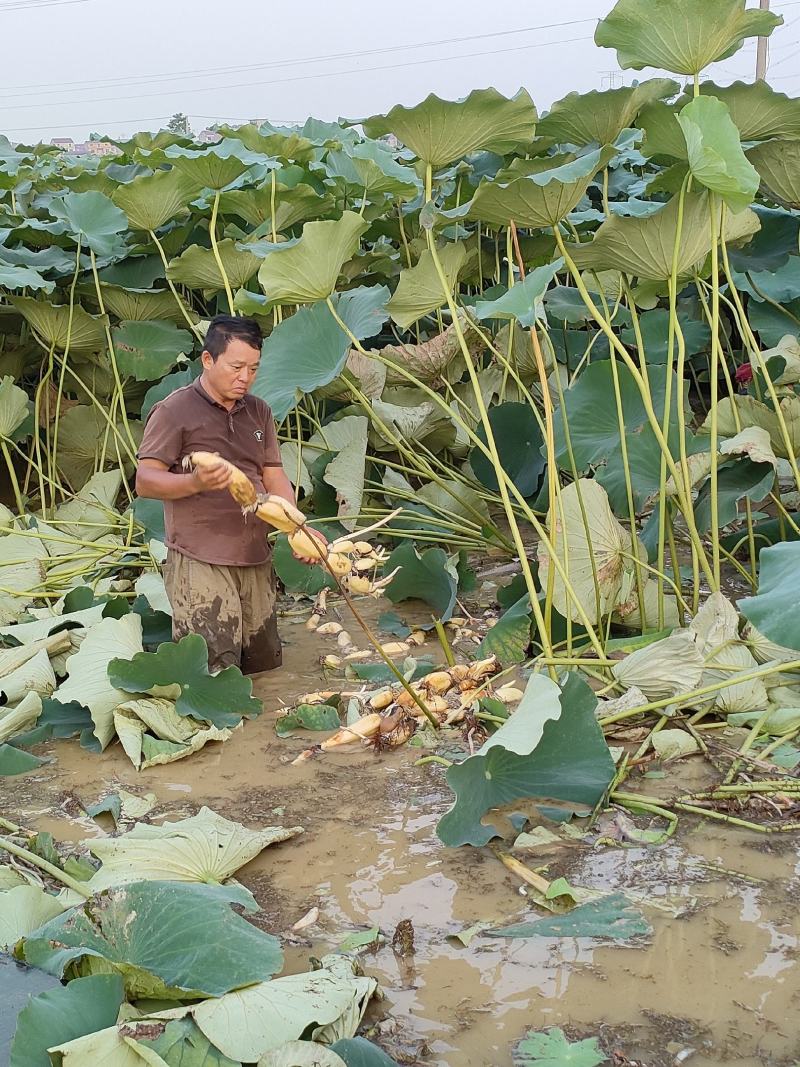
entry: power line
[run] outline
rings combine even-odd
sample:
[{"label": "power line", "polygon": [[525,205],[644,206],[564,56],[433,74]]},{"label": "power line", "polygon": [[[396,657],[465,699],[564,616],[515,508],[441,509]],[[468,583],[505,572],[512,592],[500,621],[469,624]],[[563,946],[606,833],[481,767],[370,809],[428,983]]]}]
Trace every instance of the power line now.
[{"label": "power line", "polygon": [[[566,26],[576,25],[597,21],[593,18],[588,18],[459,37],[429,40],[372,49],[316,56],[276,60],[262,63],[214,68],[194,68],[187,70],[116,78],[5,87],[1,91],[14,97],[39,94],[49,91],[63,92],[66,86],[85,87],[74,91],[87,91],[107,85],[111,86],[177,80],[196,75],[208,76],[212,75],[321,62],[405,51],[413,48],[436,47],[441,45],[502,37]],[[32,91],[23,93],[11,92],[18,88]],[[69,0],[69,2],[87,2],[87,0]],[[40,0],[51,4],[55,0]]]},{"label": "power line", "polygon": [[0,5],[0,14],[6,11],[13,11],[34,9],[37,10],[41,8],[64,6],[75,4],[82,4],[88,2],[88,0],[16,0],[11,2]]},{"label": "power line", "polygon": [[[349,75],[361,75],[365,73],[412,67],[434,63],[440,63],[499,54],[513,53],[538,48],[594,40],[589,36],[542,42],[502,49],[480,51],[447,57],[438,57],[371,67],[360,67],[342,71],[324,72],[317,74],[296,75],[286,78],[271,79],[220,86],[209,86],[178,90],[182,94],[210,92],[223,92],[231,89],[254,88],[262,86],[314,80]],[[51,107],[71,106],[75,104],[112,102],[128,99],[128,95],[79,101],[74,100],[47,105]],[[28,104],[26,105],[0,105],[0,110],[18,110],[36,108],[42,108],[43,104]],[[139,94],[139,99],[165,96],[163,90],[152,93]],[[18,131],[34,128],[23,128],[17,127],[12,129]]]}]

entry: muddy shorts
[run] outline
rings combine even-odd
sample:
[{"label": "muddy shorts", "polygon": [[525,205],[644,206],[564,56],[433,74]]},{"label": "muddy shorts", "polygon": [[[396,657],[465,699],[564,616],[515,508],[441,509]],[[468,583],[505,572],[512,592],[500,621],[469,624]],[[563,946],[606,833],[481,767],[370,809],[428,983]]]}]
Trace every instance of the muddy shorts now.
[{"label": "muddy shorts", "polygon": [[253,674],[274,669],[282,663],[281,645],[277,628],[275,583],[271,563],[254,566],[225,566],[196,561],[170,548],[164,567],[165,586],[173,611],[173,637],[176,641],[190,633],[199,634],[206,640],[209,652],[209,669],[215,671],[231,665],[240,666],[244,674]]}]

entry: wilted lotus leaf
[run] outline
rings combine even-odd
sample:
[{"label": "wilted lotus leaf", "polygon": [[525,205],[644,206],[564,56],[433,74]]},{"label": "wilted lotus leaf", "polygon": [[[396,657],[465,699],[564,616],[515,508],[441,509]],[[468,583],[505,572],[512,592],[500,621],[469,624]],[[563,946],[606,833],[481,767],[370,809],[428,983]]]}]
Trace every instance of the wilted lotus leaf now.
[{"label": "wilted lotus leaf", "polygon": [[[630,589],[632,546],[631,537],[613,515],[605,489],[594,480],[580,479],[563,488],[557,501],[548,515],[548,530],[555,523],[554,551],[569,579],[570,591],[558,571],[553,574],[553,603],[560,614],[575,621],[581,621],[576,604],[580,604],[591,623],[597,623],[621,602],[628,599]],[[542,588],[548,584],[551,562],[549,553],[540,541],[537,552]]]},{"label": "wilted lotus leaf", "polygon": [[[417,264],[402,271],[395,291],[387,305],[391,317],[401,329],[406,329],[423,316],[441,307],[448,300],[430,250],[425,249]],[[466,262],[467,255],[463,242],[447,244],[437,251],[447,283],[449,293],[453,292],[460,273]]]},{"label": "wilted lotus leaf", "polygon": [[197,723],[194,719],[177,715],[174,700],[153,697],[130,700],[117,706],[113,712],[114,729],[124,750],[137,770],[145,770],[150,767],[176,761],[198,751],[210,741],[226,741],[231,735],[231,730]]},{"label": "wilted lotus leaf", "polygon": [[[738,394],[734,397],[725,397],[720,400],[718,406],[718,432],[720,438],[733,438],[739,432],[733,410],[735,404],[741,428],[761,427],[768,433],[773,452],[779,458],[788,459],[789,455],[777,416],[773,408],[751,396]],[[793,455],[797,455],[800,450],[800,397],[793,395],[780,400],[780,405],[787,431]],[[710,433],[710,415],[700,427],[700,433]]]},{"label": "wilted lotus leaf", "polygon": [[[769,640],[752,624],[748,623],[743,632],[743,639],[751,650],[756,661],[760,664],[765,664],[771,662],[790,662],[799,659],[798,650],[781,645]],[[773,691],[770,691],[770,699],[774,700]]]},{"label": "wilted lotus leaf", "polygon": [[738,631],[739,621],[737,612],[730,601],[721,593],[715,592],[708,597],[689,626],[689,631],[695,636],[698,648],[703,655],[709,654],[728,642],[738,640]]},{"label": "wilted lotus leaf", "polygon": [[727,105],[716,97],[700,96],[684,106],[677,116],[677,120],[684,134],[690,171],[697,181],[721,197],[733,212],[744,211],[756,196],[760,182],[759,174],[744,154],[739,131],[732,120]]},{"label": "wilted lotus leaf", "polygon": [[[167,273],[170,280],[194,288],[216,291],[224,290],[225,284],[214,254],[213,249],[192,245],[170,262]],[[243,288],[258,271],[261,261],[258,257],[240,247],[231,239],[225,239],[216,243],[225,274],[232,288]]]},{"label": "wilted lotus leaf", "polygon": [[15,534],[9,534],[0,538],[0,624],[5,625],[16,622],[20,615],[42,591],[45,574],[42,560],[47,557],[47,550],[38,538]]},{"label": "wilted lotus leaf", "polygon": [[128,832],[117,837],[87,840],[84,844],[104,864],[88,885],[95,893],[110,886],[145,880],[198,882],[208,884],[223,883],[270,845],[288,840],[302,832],[301,828],[268,827],[258,830],[251,830],[238,823],[228,820],[203,806],[198,814],[186,819],[154,825],[139,822]]},{"label": "wilted lotus leaf", "polygon": [[342,373],[327,384],[315,390],[316,394],[323,399],[332,398],[340,400],[348,400],[351,395],[350,386],[351,382],[370,400],[379,399],[387,382],[387,368],[379,361],[356,349],[350,349]]},{"label": "wilted lotus leaf", "polygon": [[652,643],[631,653],[612,667],[611,672],[616,680],[626,688],[636,687],[650,700],[659,700],[678,696],[699,687],[703,673],[704,659],[697,646],[694,634],[687,631],[679,631],[668,637]]},{"label": "wilted lotus leaf", "polygon": [[778,140],[769,141],[748,151],[747,156],[758,172],[767,191],[772,197],[789,208],[800,209],[800,139],[786,141]]},{"label": "wilted lotus leaf", "polygon": [[[663,208],[644,218],[613,216],[600,226],[591,242],[571,247],[570,253],[577,267],[595,270],[615,269],[644,280],[665,281],[671,277],[678,216],[679,199],[676,195]],[[678,276],[685,277],[701,267],[711,248],[710,223],[711,217],[708,194],[695,192],[685,195],[684,215],[677,260]],[[738,213],[725,212],[725,240],[731,242],[749,236],[758,231],[760,223],[754,212],[748,209]],[[720,215],[722,205],[717,203],[717,211]]]},{"label": "wilted lotus leaf", "polygon": [[415,152],[420,159],[436,169],[481,149],[502,154],[531,141],[534,135],[537,118],[536,109],[528,92],[522,89],[512,98],[505,98],[494,88],[472,91],[464,100],[446,101],[433,94],[414,107],[395,106],[385,115],[378,115],[362,120],[361,124],[368,137],[379,138],[390,132]]},{"label": "wilted lotus leaf", "polygon": [[800,382],[800,341],[797,336],[786,334],[774,347],[759,353],[750,352],[750,363],[755,371],[765,372],[770,360],[777,357],[783,360],[784,366],[780,374],[770,374],[771,379],[774,385],[791,385]]},{"label": "wilted lotus leaf", "polygon": [[65,910],[57,898],[37,886],[22,884],[0,892],[0,950],[11,951],[19,940]]},{"label": "wilted lotus leaf", "polygon": [[649,66],[688,76],[698,74],[709,64],[729,57],[740,49],[745,39],[755,36],[769,36],[774,28],[782,23],[782,18],[767,11],[745,10],[745,0],[669,0],[618,0],[610,14],[598,24],[594,39],[597,45],[616,49],[619,65],[624,68],[642,69]]},{"label": "wilted lotus leaf", "polygon": [[167,991],[176,991],[181,998],[219,997],[232,990],[266,980],[282,967],[283,957],[277,938],[263,932],[230,909],[229,902],[243,903],[242,891],[215,886],[168,881],[141,881],[109,889],[94,900],[91,907],[79,906],[46,923],[24,945],[25,960],[60,978],[71,962],[84,959],[84,969],[122,973],[129,997],[177,999]]},{"label": "wilted lotus leaf", "polygon": [[46,343],[47,347],[53,345],[59,352],[68,348],[74,352],[96,352],[106,348],[105,326],[108,320],[103,316],[89,315],[78,303],[71,308],[67,305],[56,305],[28,297],[9,297],[10,301],[23,316],[32,328]]},{"label": "wilted lotus leaf", "polygon": [[88,707],[95,725],[95,735],[104,749],[114,736],[113,712],[116,707],[128,699],[128,694],[114,687],[108,679],[108,666],[118,656],[129,660],[142,651],[142,629],[140,616],[132,613],[120,619],[107,618],[93,627],[88,633],[79,650],[66,662],[69,676],[57,690],[55,699],[64,704],[74,701]]},{"label": "wilted lotus leaf", "polygon": [[455,427],[449,415],[444,413],[440,405],[430,400],[421,390],[410,387],[397,386],[386,388],[380,400],[374,400],[372,406],[377,419],[372,420],[369,436],[370,445],[378,451],[393,451],[398,437],[411,444],[416,441],[425,441],[427,447],[437,451],[454,445],[456,437]]},{"label": "wilted lotus leaf", "polygon": [[653,748],[658,758],[663,761],[668,761],[692,755],[700,751],[699,742],[688,732],[681,729],[666,729],[653,734],[652,740]]},{"label": "wilted lotus leaf", "polygon": [[117,363],[121,373],[138,381],[157,381],[168,373],[181,356],[191,351],[193,346],[193,336],[188,331],[179,329],[171,322],[155,320],[153,321],[123,322],[115,328],[112,335]]},{"label": "wilted lotus leaf", "polygon": [[369,420],[362,416],[351,415],[327,424],[310,438],[304,448],[309,463],[313,463],[315,458],[326,452],[334,452],[334,458],[327,464],[323,477],[325,482],[335,489],[339,515],[343,517],[342,522],[347,529],[354,530],[357,523],[364,491],[367,438]]},{"label": "wilted lotus leaf", "polygon": [[128,289],[106,283],[101,283],[103,298],[106,310],[121,320],[131,321],[154,320],[171,320],[184,324],[187,320],[180,308],[183,307],[191,320],[196,322],[198,317],[183,301],[179,302],[169,290],[138,290]]},{"label": "wilted lotus leaf", "polygon": [[42,649],[14,671],[4,675],[0,681],[0,690],[3,705],[13,705],[20,701],[29,693],[34,693],[42,697],[50,696],[56,688],[57,681],[46,649]]},{"label": "wilted lotus leaf", "polygon": [[[628,601],[619,604],[613,616],[614,622],[636,630],[652,630],[659,625],[659,620],[663,618],[663,627],[668,628],[677,627],[680,623],[680,617],[675,596],[665,584],[660,604],[658,581],[654,578],[645,576],[642,587],[643,610],[640,602],[637,585],[634,581]],[[646,551],[642,547],[639,558],[646,561]],[[658,614],[661,606],[663,615]]]},{"label": "wilted lotus leaf", "polygon": [[268,300],[280,303],[311,303],[328,298],[333,292],[343,264],[355,254],[368,223],[355,212],[345,211],[340,219],[333,221],[308,222],[304,225],[301,240],[286,249],[278,248],[268,253],[261,263],[258,273],[259,282]]},{"label": "wilted lotus leaf", "polygon": [[763,427],[752,426],[745,429],[731,438],[721,442],[719,450],[722,455],[745,455],[758,464],[768,463],[777,468],[778,461],[772,448],[768,432]]},{"label": "wilted lotus leaf", "polygon": [[30,406],[28,397],[24,390],[15,385],[13,378],[7,376],[0,379],[0,437],[6,440],[13,439],[15,431],[21,426],[28,416]]},{"label": "wilted lotus leaf", "polygon": [[508,169],[499,172],[493,180],[482,181],[469,207],[468,216],[498,227],[507,226],[510,220],[519,225],[533,228],[554,226],[578,204],[595,175],[608,163],[616,151],[613,146],[608,145],[577,158],[570,156],[545,157],[529,160],[516,159]]},{"label": "wilted lotus leaf", "polygon": [[549,112],[538,124],[537,133],[541,136],[552,137],[555,142],[582,146],[596,143],[601,145],[613,143],[623,130],[634,125],[634,121],[642,107],[654,101],[673,96],[679,91],[679,84],[672,79],[652,79],[631,87],[581,93],[574,92],[553,104]]},{"label": "wilted lotus leaf", "polygon": [[101,472],[89,479],[77,494],[57,507],[52,520],[65,538],[73,537],[85,541],[96,540],[111,532],[119,520],[119,515],[114,506],[120,492],[122,479],[119,469],[111,471]]},{"label": "wilted lotus leaf", "polygon": [[[698,648],[705,662],[702,685],[712,685],[721,681],[728,681],[738,673],[752,672],[759,666],[746,644],[738,638],[739,619],[736,610],[728,599],[719,593],[714,593],[705,602],[690,626],[690,632],[695,635]],[[716,696],[711,695],[715,707],[725,713],[764,709],[769,701],[763,679],[753,679],[721,689]]]},{"label": "wilted lotus leaf", "polygon": [[[380,356],[403,368],[422,382],[428,384],[435,382],[445,375],[453,362],[458,360],[462,353],[455,327],[452,323],[441,333],[418,344],[388,345],[379,350]],[[469,316],[459,308],[459,318],[469,352],[474,357],[484,350],[485,344],[478,332],[471,328]],[[407,384],[408,379],[390,366],[386,371],[386,381],[388,385]]]},{"label": "wilted lotus leaf", "polygon": [[33,727],[42,713],[42,700],[38,693],[30,692],[15,708],[0,708],[0,745],[12,739],[17,735]]},{"label": "wilted lotus leaf", "polygon": [[[105,436],[107,424],[102,412],[93,405],[80,404],[62,413],[59,423],[58,449],[55,457],[58,469],[74,491],[80,490],[94,474],[98,458],[98,453]],[[119,424],[118,429],[122,434],[123,428]]]},{"label": "wilted lotus leaf", "polygon": [[179,168],[174,167],[168,170],[158,170],[151,174],[141,174],[126,184],[118,186],[112,197],[115,204],[124,211],[132,230],[154,231],[184,212],[202,187]]}]

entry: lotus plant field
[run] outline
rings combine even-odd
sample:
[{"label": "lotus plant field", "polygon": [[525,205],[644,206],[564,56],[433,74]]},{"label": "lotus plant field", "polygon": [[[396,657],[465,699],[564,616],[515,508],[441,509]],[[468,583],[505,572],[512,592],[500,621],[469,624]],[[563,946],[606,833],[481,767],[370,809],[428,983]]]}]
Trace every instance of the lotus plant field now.
[{"label": "lotus plant field", "polygon": [[[443,847],[499,845],[490,813],[543,796],[590,821],[611,806],[640,821],[656,848],[686,819],[765,836],[799,829],[800,723],[800,104],[761,81],[717,86],[703,70],[782,21],[739,0],[619,0],[594,38],[634,76],[629,87],[565,96],[541,116],[525,89],[509,99],[490,87],[453,102],[434,96],[381,115],[292,127],[223,126],[210,146],[164,130],[118,142],[120,155],[85,159],[0,138],[0,448],[6,495],[0,518],[0,776],[27,775],[43,766],[42,743],[74,736],[91,762],[119,743],[137,771],[181,759],[252,726],[264,706],[236,667],[212,676],[202,637],[170,641],[170,612],[159,570],[165,556],[162,506],[133,494],[136,448],[152,405],[198,376],[205,325],[219,311],[255,317],[266,335],[254,393],[270,404],[301,514],[273,523],[275,569],[288,601],[319,637],[325,687],[285,701],[277,736],[312,731],[295,763],[317,760],[329,773],[356,748],[422,745],[420,777],[444,766],[452,805],[436,829]],[[300,827],[248,830],[206,809],[183,823],[149,824],[130,793],[106,810],[133,802],[128,832],[71,853],[4,818],[0,872],[0,947],[66,983],[38,996],[20,1014],[11,1064],[379,1064],[391,1061],[355,1034],[374,989],[351,951],[324,957],[317,970],[280,979],[281,945],[230,908],[257,906],[232,874],[269,844],[296,836]],[[628,900],[563,890],[503,852],[503,862],[545,906],[557,899],[580,931],[614,928],[621,939],[644,935],[649,925]],[[714,771],[704,789],[649,796],[641,767],[694,757]],[[333,540],[328,559],[308,568],[294,560],[289,542],[306,518]],[[572,1063],[569,1041],[557,1030],[528,1037],[524,1063]],[[585,1064],[606,1062],[593,1038],[573,1052]],[[534,923],[492,930],[488,936],[533,937]],[[200,935],[196,955],[168,949]],[[396,612],[415,605],[418,621],[405,627]],[[506,584],[479,585],[491,571]]]}]

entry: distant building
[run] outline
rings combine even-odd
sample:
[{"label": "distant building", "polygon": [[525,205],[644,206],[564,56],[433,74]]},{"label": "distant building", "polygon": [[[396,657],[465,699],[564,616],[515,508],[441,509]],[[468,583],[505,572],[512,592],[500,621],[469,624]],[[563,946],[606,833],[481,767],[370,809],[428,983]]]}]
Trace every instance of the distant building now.
[{"label": "distant building", "polygon": [[71,138],[53,138],[51,141],[51,145],[65,152],[73,154],[75,153],[76,147],[75,141]]},{"label": "distant building", "polygon": [[205,144],[213,144],[218,142],[223,139],[220,134],[216,131],[208,129],[204,129],[197,135],[196,140]]},{"label": "distant building", "polygon": [[85,143],[85,154],[96,156],[118,155],[122,153],[120,148],[108,141],[89,141]]}]

